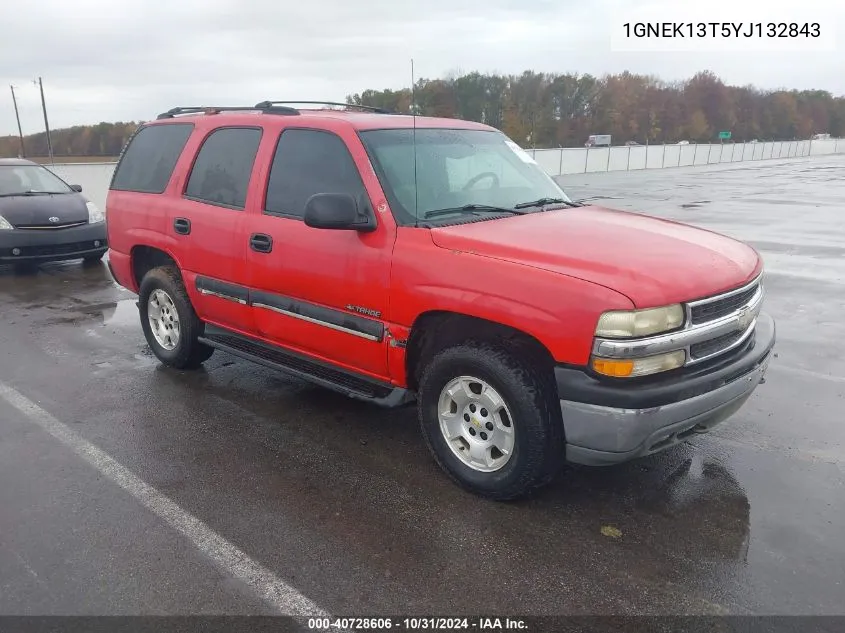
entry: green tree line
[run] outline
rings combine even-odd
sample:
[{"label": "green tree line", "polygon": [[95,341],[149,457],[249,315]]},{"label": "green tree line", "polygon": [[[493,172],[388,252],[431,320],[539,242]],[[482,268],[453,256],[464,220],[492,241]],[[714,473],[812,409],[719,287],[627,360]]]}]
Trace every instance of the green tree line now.
[{"label": "green tree line", "polygon": [[[641,143],[711,142],[721,131],[730,131],[734,141],[806,139],[819,132],[845,137],[845,99],[820,90],[803,91],[789,90],[764,91],[751,86],[728,86],[710,71],[700,72],[687,81],[667,83],[651,76],[624,73],[598,78],[588,74],[554,74],[526,71],[519,75],[483,74],[476,72],[432,80],[420,79],[414,87],[415,110],[418,114],[451,117],[483,122],[500,129],[522,146],[539,148],[581,146],[590,134],[611,134],[614,145],[634,141]],[[369,90],[347,96],[347,103],[374,106],[405,113],[411,112],[411,89]]]},{"label": "green tree line", "polygon": [[[84,125],[61,129],[51,130],[50,139],[55,157],[117,157],[129,137],[137,127],[139,123],[129,122],[112,123],[102,122],[94,125]],[[25,153],[26,157],[45,157],[49,155],[46,131],[24,137]],[[0,137],[0,157],[16,157],[21,153],[19,136]]]},{"label": "green tree line", "polygon": [[[806,139],[819,132],[845,137],[845,99],[820,90],[786,90],[764,91],[751,86],[728,86],[709,71],[700,72],[685,82],[665,82],[651,76],[625,73],[597,77],[587,74],[557,74],[526,71],[519,75],[484,74],[480,73],[455,74],[439,79],[419,79],[414,86],[415,113],[485,122],[503,131],[523,146],[536,148],[582,146],[590,134],[611,134],[615,145],[633,141],[641,143],[709,142],[715,140],[719,131],[731,131],[733,141]],[[55,157],[116,157],[139,123],[101,123],[51,131],[51,140]],[[411,113],[411,89],[368,90],[347,96],[346,103],[375,106],[401,113]],[[26,155],[43,157],[48,155],[46,133],[25,136]],[[21,152],[17,136],[0,137],[0,157],[16,156]]]}]

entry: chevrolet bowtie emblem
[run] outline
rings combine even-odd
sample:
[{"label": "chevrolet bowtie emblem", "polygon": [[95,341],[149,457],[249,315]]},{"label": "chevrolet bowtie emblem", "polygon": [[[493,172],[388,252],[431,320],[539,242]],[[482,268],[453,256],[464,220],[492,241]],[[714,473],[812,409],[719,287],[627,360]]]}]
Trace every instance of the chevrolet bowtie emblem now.
[{"label": "chevrolet bowtie emblem", "polygon": [[749,326],[753,319],[753,315],[749,307],[745,307],[740,310],[737,317],[737,321],[738,329],[745,330]]}]

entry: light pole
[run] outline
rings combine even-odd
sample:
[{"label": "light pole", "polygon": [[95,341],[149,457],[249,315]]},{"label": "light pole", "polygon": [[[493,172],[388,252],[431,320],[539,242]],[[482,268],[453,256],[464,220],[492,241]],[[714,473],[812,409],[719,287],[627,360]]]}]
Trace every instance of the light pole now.
[{"label": "light pole", "polygon": [[14,87],[12,84],[10,87],[15,113],[19,133],[20,145],[20,157],[25,159],[25,148],[18,108],[16,98]]},{"label": "light pole", "polygon": [[42,81],[40,76],[37,81],[33,80],[33,83],[38,85],[40,92],[40,94],[44,119],[49,158],[51,165],[54,164],[54,160],[48,120]]}]

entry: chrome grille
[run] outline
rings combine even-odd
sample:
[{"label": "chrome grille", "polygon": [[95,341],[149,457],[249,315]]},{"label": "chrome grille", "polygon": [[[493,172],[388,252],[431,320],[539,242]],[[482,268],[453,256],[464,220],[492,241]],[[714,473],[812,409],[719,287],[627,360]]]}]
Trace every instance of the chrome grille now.
[{"label": "chrome grille", "polygon": [[717,298],[704,303],[697,304],[690,307],[690,313],[691,321],[693,325],[709,322],[729,315],[738,310],[743,306],[749,303],[757,292],[759,287],[759,282],[755,282],[750,287],[743,289],[736,293],[722,298]]},{"label": "chrome grille", "polygon": [[701,343],[694,344],[690,346],[690,355],[691,359],[696,360],[710,357],[721,352],[739,341],[743,338],[744,331],[735,331]]},{"label": "chrome grille", "polygon": [[[756,317],[760,310],[763,298],[762,275],[745,286],[708,298],[688,303],[687,308],[688,323],[685,328],[692,329],[717,325],[722,322],[732,321],[736,324],[734,330],[727,332],[721,331],[712,338],[694,343],[689,346],[687,364],[694,364],[718,356],[736,348],[753,335],[756,324]],[[747,325],[742,325],[743,314],[748,321]]]}]

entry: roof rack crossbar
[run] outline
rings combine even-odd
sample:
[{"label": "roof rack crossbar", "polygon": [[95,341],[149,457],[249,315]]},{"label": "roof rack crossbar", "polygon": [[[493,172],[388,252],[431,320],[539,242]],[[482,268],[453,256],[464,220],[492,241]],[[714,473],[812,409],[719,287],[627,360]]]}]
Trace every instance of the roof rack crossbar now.
[{"label": "roof rack crossbar", "polygon": [[350,108],[356,108],[382,114],[391,114],[391,112],[382,108],[370,106],[330,101],[274,101],[268,100],[256,104],[256,107],[261,109],[276,106],[281,106],[293,104],[314,105],[321,105],[340,106]]},{"label": "roof rack crossbar", "polygon": [[264,105],[259,104],[256,106],[235,106],[231,107],[219,106],[199,106],[175,107],[165,112],[158,115],[156,119],[164,119],[173,118],[180,115],[195,114],[203,113],[210,114],[216,114],[225,111],[254,111],[258,110],[267,114],[292,115],[300,115],[299,111],[293,108],[278,106],[271,104]]}]

